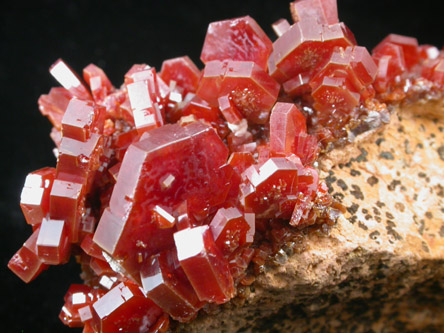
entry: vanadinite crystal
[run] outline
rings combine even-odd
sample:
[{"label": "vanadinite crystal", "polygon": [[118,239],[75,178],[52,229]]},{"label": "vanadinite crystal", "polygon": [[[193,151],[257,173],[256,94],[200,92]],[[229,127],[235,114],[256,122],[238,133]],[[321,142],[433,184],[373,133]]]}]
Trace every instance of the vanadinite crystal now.
[{"label": "vanadinite crystal", "polygon": [[83,271],[84,285],[71,285],[59,318],[69,327],[84,327],[84,332],[164,332],[177,321],[190,322],[210,303],[223,304],[240,295],[236,287],[252,284],[270,256],[278,252],[302,228],[333,224],[342,207],[334,202],[316,169],[318,156],[351,138],[353,128],[367,126],[386,105],[380,102],[399,101],[417,78],[439,88],[444,86],[444,55],[437,49],[428,45],[419,46],[415,38],[391,34],[375,47],[372,54],[357,44],[352,32],[339,20],[335,0],[299,0],[290,4],[293,24],[282,18],[272,25],[278,37],[273,43],[255,21],[248,16],[210,23],[201,54],[202,70],[187,56],[164,60],[160,72],[146,64],[136,64],[125,73],[123,85],[115,89],[103,70],[92,63],[83,69],[83,80],[60,58],[49,70],[63,87],[53,88],[39,99],[39,109],[52,123],[51,137],[56,145],[57,165],[32,172],[27,177],[22,191],[20,204],[27,223],[32,226],[34,232],[11,259],[7,266],[25,282],[31,281],[50,265],[64,264],[74,254]]}]

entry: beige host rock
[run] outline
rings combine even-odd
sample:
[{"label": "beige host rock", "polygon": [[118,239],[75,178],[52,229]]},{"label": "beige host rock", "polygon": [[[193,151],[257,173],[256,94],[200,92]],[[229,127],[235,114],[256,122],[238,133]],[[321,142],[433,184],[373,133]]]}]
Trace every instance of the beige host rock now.
[{"label": "beige host rock", "polygon": [[292,256],[281,266],[268,268],[266,273],[260,276],[250,289],[245,305],[237,306],[232,302],[220,307],[211,315],[202,314],[192,323],[177,329],[197,332],[270,331],[294,332],[313,331],[404,331],[408,330],[437,331],[444,330],[444,108],[441,102],[432,99],[392,110],[390,123],[379,130],[358,136],[354,144],[332,152],[321,161],[322,174],[327,181],[334,197],[347,207],[347,212],[331,230],[329,235],[320,233],[308,233],[303,241],[306,250]]}]

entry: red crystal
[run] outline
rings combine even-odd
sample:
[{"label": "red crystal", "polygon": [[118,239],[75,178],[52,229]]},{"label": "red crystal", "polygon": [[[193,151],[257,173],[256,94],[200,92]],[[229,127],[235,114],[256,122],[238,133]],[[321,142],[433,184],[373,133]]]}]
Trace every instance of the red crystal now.
[{"label": "red crystal", "polygon": [[309,84],[311,78],[307,75],[297,74],[296,76],[289,80],[284,82],[282,86],[286,94],[287,94],[291,97],[301,96],[303,95],[311,92],[311,88]]},{"label": "red crystal", "polygon": [[175,224],[176,220],[174,216],[173,216],[164,208],[158,205],[156,205],[152,210],[152,219],[157,226],[157,227],[161,229],[172,228]]},{"label": "red crystal", "polygon": [[105,114],[105,108],[97,105],[90,101],[85,101],[74,98],[69,102],[62,121],[62,131],[63,137],[67,137],[73,139],[84,142],[90,138],[92,133],[102,133],[103,131]]},{"label": "red crystal", "polygon": [[[310,81],[310,85],[314,92],[322,84],[324,77],[337,78],[345,78],[350,84],[351,88],[354,92],[361,93],[369,85],[374,82],[377,70],[376,64],[366,49],[358,46],[353,46],[344,50],[338,49],[333,52],[329,61],[315,77]],[[317,99],[316,102],[320,103]]]},{"label": "red crystal", "polygon": [[150,327],[154,325],[162,313],[162,310],[143,294],[138,286],[130,282],[122,282],[96,301],[93,305],[93,321],[92,325],[95,330],[99,332],[117,332],[121,331],[132,332],[140,332],[147,331]]},{"label": "red crystal", "polygon": [[50,195],[50,217],[53,219],[61,220],[65,221],[67,228],[68,236],[71,242],[78,242],[80,218],[83,210],[83,187],[81,184],[59,180],[55,179]]},{"label": "red crystal", "polygon": [[211,61],[216,60],[230,60],[251,61],[255,63],[265,71],[267,67],[267,61],[272,49],[272,43],[265,33],[256,22],[255,20],[248,16],[227,20],[214,22],[209,25],[202,50],[201,57],[202,62],[206,64]]},{"label": "red crystal", "polygon": [[61,125],[64,114],[70,100],[72,99],[73,95],[71,92],[66,89],[61,87],[52,88],[51,89],[48,95],[43,95],[39,98],[38,103],[40,112],[49,119],[52,124],[56,129],[61,130]]},{"label": "red crystal", "polygon": [[91,92],[93,97],[96,102],[103,101],[114,89],[114,88],[106,75],[102,69],[93,64],[91,64],[83,69],[83,76],[86,83],[90,86]]},{"label": "red crystal", "polygon": [[251,213],[242,214],[237,208],[220,208],[209,225],[216,244],[221,251],[227,256],[233,252],[238,248],[248,243],[252,243],[255,231],[255,216]]},{"label": "red crystal", "polygon": [[306,120],[304,116],[293,103],[285,103],[277,102],[272,110],[270,120],[270,149],[276,152],[289,153],[293,151],[294,138],[300,134],[306,132]]},{"label": "red crystal", "polygon": [[243,118],[236,106],[234,104],[231,97],[229,95],[225,95],[218,98],[218,101],[219,109],[227,123],[232,126],[234,125],[235,126],[240,124]]},{"label": "red crystal", "polygon": [[391,56],[388,64],[389,66],[387,69],[387,75],[389,79],[393,79],[396,76],[401,74],[405,71],[406,67],[404,55],[402,47],[396,44],[387,42],[377,46],[372,53],[374,60],[379,61],[382,57]]},{"label": "red crystal", "polygon": [[348,78],[340,77],[331,77],[325,76],[319,86],[312,92],[312,96],[315,101],[314,107],[319,111],[330,111],[334,109],[339,109],[345,111],[350,111],[359,104],[360,98],[359,93],[355,92],[353,85]]},{"label": "red crystal", "polygon": [[231,299],[234,295],[234,286],[232,277],[230,273],[228,264],[215,243],[209,227],[206,225],[201,227],[190,228],[179,231],[174,234],[174,238],[179,262],[195,291],[201,301],[214,302],[220,304],[224,303]]},{"label": "red crystal", "polygon": [[90,256],[103,260],[106,260],[103,256],[101,248],[94,243],[93,240],[93,235],[89,234],[84,237],[80,245],[83,251]]},{"label": "red crystal", "polygon": [[176,251],[173,249],[161,253],[154,256],[148,260],[141,270],[141,279],[142,285],[149,298],[153,301],[174,319],[183,322],[187,322],[196,316],[197,312],[204,304],[199,300],[178,261]]},{"label": "red crystal", "polygon": [[422,75],[427,79],[438,84],[443,85],[444,83],[444,59],[440,58],[436,58],[438,59],[430,59],[425,61],[424,64],[422,71]]},{"label": "red crystal", "polygon": [[279,211],[279,202],[288,195],[294,195],[300,192],[310,196],[316,189],[318,181],[318,175],[316,170],[307,167],[305,168],[300,164],[295,163],[285,158],[271,158],[259,168],[258,173],[252,166],[242,174],[251,182],[243,190],[242,194],[245,207],[252,210],[262,218],[273,218],[277,211]]},{"label": "red crystal", "polygon": [[40,231],[37,240],[37,252],[40,259],[46,264],[57,265],[68,261],[70,253],[70,245],[67,233],[67,229],[64,221],[43,219],[40,227]]},{"label": "red crystal", "polygon": [[20,206],[25,217],[27,224],[34,225],[40,224],[49,211],[49,198],[55,176],[55,169],[53,168],[47,167],[28,174],[21,194]]},{"label": "red crystal", "polygon": [[83,325],[81,318],[80,310],[85,307],[90,306],[102,296],[106,293],[100,289],[94,289],[88,286],[84,285],[76,284],[72,284],[65,295],[64,298],[65,303],[60,313],[59,317],[64,324],[70,327],[82,327]]},{"label": "red crystal", "polygon": [[218,106],[218,98],[224,96],[229,95],[237,109],[252,123],[263,124],[268,120],[269,113],[277,98],[279,91],[279,85],[265,72],[253,62],[249,61],[211,61],[206,64],[199,86],[197,90],[197,94],[214,106]]},{"label": "red crystal", "polygon": [[92,99],[90,93],[78,76],[62,59],[59,59],[51,66],[50,71],[51,75],[66,89],[73,95],[79,99],[90,100]]},{"label": "red crystal", "polygon": [[151,95],[155,93],[150,89],[149,80],[145,80],[141,81],[136,81],[127,85],[129,99],[134,119],[135,126],[140,134],[151,129],[159,127],[163,125],[163,118],[158,105]]},{"label": "red crystal", "polygon": [[177,85],[183,89],[183,96],[190,92],[194,93],[196,91],[199,81],[201,73],[200,71],[190,58],[187,56],[172,59],[166,60],[162,63],[161,71],[160,71],[159,75],[167,85],[170,85],[170,81],[173,80],[175,81]]},{"label": "red crystal", "polygon": [[356,44],[353,35],[343,23],[339,23],[327,26],[318,24],[310,20],[295,23],[286,32],[273,43],[273,51],[269,59],[268,63],[270,75],[279,82],[282,83],[300,74],[305,75],[311,78],[327,61],[335,47],[340,47],[345,48]]},{"label": "red crystal", "polygon": [[34,279],[44,270],[48,267],[37,255],[37,246],[36,244],[39,232],[39,228],[38,227],[23,245],[13,256],[8,263],[8,268],[13,272],[21,279],[25,282],[28,283]]},{"label": "red crystal", "polygon": [[[110,254],[123,260],[123,265],[130,275],[138,275],[139,257],[149,256],[168,248],[172,241],[172,229],[160,229],[147,218],[151,214],[150,209],[157,205],[162,205],[170,208],[188,199],[188,206],[194,214],[205,214],[209,207],[222,203],[225,199],[228,189],[225,171],[219,168],[225,163],[228,154],[227,149],[212,128],[199,122],[182,127],[178,125],[166,125],[158,129],[147,132],[143,140],[129,147],[121,166],[110,202],[110,210],[102,216],[93,240]],[[195,178],[196,171],[200,173],[200,178]],[[142,247],[136,244],[147,244]]]},{"label": "red crystal", "polygon": [[337,5],[336,0],[298,0],[290,3],[290,9],[292,17],[294,22],[298,22],[307,19],[316,19],[317,23],[326,25],[338,23],[339,21],[338,16]]},{"label": "red crystal", "polygon": [[287,31],[290,27],[290,26],[289,22],[285,19],[282,18],[272,24],[272,27],[277,37],[279,37]]},{"label": "red crystal", "polygon": [[410,37],[394,34],[390,34],[383,40],[374,48],[372,52],[374,56],[381,54],[387,55],[387,51],[385,51],[387,44],[393,44],[401,47],[402,51],[403,58],[405,62],[406,67],[409,69],[418,63],[419,61],[418,42],[416,38]]}]

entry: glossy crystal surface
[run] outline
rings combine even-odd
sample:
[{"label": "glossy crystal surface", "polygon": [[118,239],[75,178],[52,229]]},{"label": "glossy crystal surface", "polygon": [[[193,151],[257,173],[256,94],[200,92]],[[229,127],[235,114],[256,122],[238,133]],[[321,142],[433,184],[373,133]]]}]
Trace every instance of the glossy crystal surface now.
[{"label": "glossy crystal surface", "polygon": [[25,217],[27,223],[31,225],[39,225],[49,212],[49,198],[55,176],[55,169],[50,167],[46,167],[28,174],[23,189],[21,193],[20,206]]},{"label": "glossy crystal surface", "polygon": [[209,226],[201,226],[199,227],[184,229],[175,233],[174,238],[179,262],[195,291],[198,297],[201,301],[214,302],[219,304],[224,303],[233,297],[234,293],[234,285],[227,261],[224,258],[220,250],[215,243]]},{"label": "glossy crystal surface", "polygon": [[202,50],[201,57],[202,62],[206,64],[210,61],[217,60],[230,60],[251,61],[255,63],[264,70],[267,68],[267,60],[272,48],[272,42],[254,19],[248,16],[227,20],[214,22],[209,25]]},{"label": "glossy crystal surface", "polygon": [[93,304],[93,321],[92,325],[94,329],[100,332],[117,332],[121,331],[132,332],[146,332],[155,323],[162,313],[162,310],[143,294],[140,287],[130,282],[122,282],[109,291]]},{"label": "glossy crystal surface", "polygon": [[142,285],[148,297],[152,300],[174,319],[182,322],[186,322],[195,317],[198,310],[205,304],[199,300],[194,290],[179,263],[175,249],[171,250],[165,251],[151,257],[141,269],[141,279]]}]

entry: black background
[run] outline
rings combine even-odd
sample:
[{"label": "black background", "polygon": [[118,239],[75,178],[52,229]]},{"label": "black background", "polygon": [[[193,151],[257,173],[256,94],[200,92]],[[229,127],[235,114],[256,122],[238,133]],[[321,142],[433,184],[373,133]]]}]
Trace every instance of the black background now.
[{"label": "black background", "polygon": [[[25,222],[19,207],[19,196],[27,173],[45,166],[55,166],[55,160],[52,154],[52,143],[49,138],[50,124],[38,111],[36,99],[57,84],[48,71],[49,66],[58,58],[62,58],[80,73],[83,67],[92,62],[104,69],[115,86],[120,86],[126,71],[135,63],[146,63],[159,69],[163,60],[188,54],[197,65],[202,68],[199,57],[208,22],[245,15],[252,15],[271,38],[275,39],[270,24],[282,17],[289,19],[288,1],[159,1],[34,1],[33,5],[17,0],[1,8],[0,19],[0,131],[1,138],[0,231],[1,260],[0,265],[0,321],[5,332],[62,332],[66,330],[57,318],[63,302],[63,296],[71,283],[79,282],[79,268],[73,263],[59,267],[52,267],[27,286],[6,268],[9,259],[31,233],[31,228]],[[388,33],[393,32],[417,37],[421,44],[433,44],[441,48],[444,42],[442,0],[420,1],[413,5],[408,2],[395,0],[373,1],[338,0],[339,16],[354,33],[359,44],[371,49]]]}]

